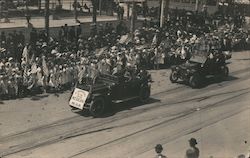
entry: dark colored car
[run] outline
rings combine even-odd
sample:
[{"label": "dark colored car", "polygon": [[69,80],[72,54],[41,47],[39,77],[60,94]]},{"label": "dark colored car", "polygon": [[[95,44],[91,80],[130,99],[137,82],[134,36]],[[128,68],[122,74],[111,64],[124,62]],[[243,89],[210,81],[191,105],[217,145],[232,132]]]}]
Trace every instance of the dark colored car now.
[{"label": "dark colored car", "polygon": [[209,57],[208,53],[200,52],[196,53],[192,55],[191,59],[187,62],[183,64],[176,66],[171,67],[172,73],[171,71],[170,80],[173,83],[177,82],[179,79],[184,81],[193,88],[197,88],[200,87],[207,77],[215,77],[224,78],[228,76],[229,72],[229,68],[227,67],[226,58],[224,54],[218,52],[214,53],[213,57]]},{"label": "dark colored car", "polygon": [[[73,96],[78,96],[80,102],[83,103],[82,108],[78,105],[74,105],[75,103],[71,101],[69,103],[72,108],[77,108],[82,110],[86,109],[90,112],[92,116],[97,117],[101,116],[108,107],[113,103],[117,103],[126,101],[134,99],[138,99],[142,102],[148,101],[150,94],[150,90],[151,86],[150,85],[151,77],[146,71],[144,72],[142,71],[136,75],[132,76],[128,73],[124,73],[116,75],[100,74],[98,76],[94,82],[85,84],[78,84],[72,94],[71,99],[78,100]],[[82,91],[86,94],[74,94],[76,90]],[[83,100],[80,99],[83,98]]]}]

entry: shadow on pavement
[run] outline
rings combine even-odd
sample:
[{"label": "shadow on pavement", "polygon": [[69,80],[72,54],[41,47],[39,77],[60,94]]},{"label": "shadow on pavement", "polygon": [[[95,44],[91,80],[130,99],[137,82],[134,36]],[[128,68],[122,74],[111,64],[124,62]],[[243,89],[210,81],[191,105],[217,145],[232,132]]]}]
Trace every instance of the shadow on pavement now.
[{"label": "shadow on pavement", "polygon": [[242,60],[246,61],[250,60],[250,58],[244,58],[242,59],[234,59],[237,60]]},{"label": "shadow on pavement", "polygon": [[238,158],[248,158],[243,154],[241,154],[236,157]]},{"label": "shadow on pavement", "polygon": [[161,101],[153,98],[150,98],[148,102],[146,103],[142,103],[136,100],[133,100],[121,103],[115,104],[115,103],[111,105],[110,109],[106,111],[106,113],[102,116],[101,117],[101,118],[110,117],[114,115],[119,112],[128,110],[132,110],[132,108],[138,107],[148,104],[157,103],[155,102],[159,102]]},{"label": "shadow on pavement", "polygon": [[36,101],[40,100],[49,96],[48,94],[44,94],[44,95],[33,96],[32,95],[31,100]]},{"label": "shadow on pavement", "polygon": [[201,86],[200,88],[204,88],[212,84],[217,84],[222,83],[226,81],[233,81],[239,79],[238,77],[232,76],[228,76],[227,78],[223,79],[216,77],[206,78],[204,82]]},{"label": "shadow on pavement", "polygon": [[[148,104],[151,104],[156,102],[160,102],[161,101],[156,99],[150,98],[148,102],[145,104],[142,103],[136,100],[133,100],[121,103],[111,103],[113,104],[109,107],[108,108],[105,113],[101,116],[98,118],[104,118],[113,116],[117,113],[122,111],[131,110],[133,108],[141,106]],[[89,111],[88,110],[85,110],[81,111],[72,111],[82,116],[87,117],[92,117]]]},{"label": "shadow on pavement", "polygon": [[[197,89],[205,88],[206,87],[213,84],[218,84],[222,83],[226,81],[233,81],[239,79],[238,77],[232,76],[228,76],[227,78],[223,79],[219,77],[213,77],[205,78],[203,82],[201,84]],[[188,86],[188,82],[182,81],[178,81],[175,83],[186,85]]]}]

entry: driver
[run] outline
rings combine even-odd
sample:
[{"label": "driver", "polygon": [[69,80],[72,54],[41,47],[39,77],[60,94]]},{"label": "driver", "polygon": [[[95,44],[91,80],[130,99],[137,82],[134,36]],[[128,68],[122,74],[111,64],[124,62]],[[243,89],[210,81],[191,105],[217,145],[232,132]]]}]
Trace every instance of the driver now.
[{"label": "driver", "polygon": [[124,77],[126,82],[128,82],[132,80],[132,75],[130,71],[126,70],[124,73]]}]

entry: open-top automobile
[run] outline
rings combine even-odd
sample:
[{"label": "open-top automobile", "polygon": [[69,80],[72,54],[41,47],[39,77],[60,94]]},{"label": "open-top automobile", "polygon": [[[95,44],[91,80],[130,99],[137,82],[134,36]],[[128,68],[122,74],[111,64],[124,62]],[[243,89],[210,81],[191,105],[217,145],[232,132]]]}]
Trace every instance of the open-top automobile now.
[{"label": "open-top automobile", "polygon": [[85,82],[81,84],[77,84],[75,88],[72,93],[69,103],[70,106],[75,109],[85,110],[89,110],[92,116],[96,117],[100,117],[109,106],[113,103],[118,103],[134,99],[138,99],[143,103],[147,102],[150,96],[150,87],[151,77],[146,71],[142,71],[134,76],[129,72],[123,73],[117,75],[99,74],[95,80],[90,83]]}]

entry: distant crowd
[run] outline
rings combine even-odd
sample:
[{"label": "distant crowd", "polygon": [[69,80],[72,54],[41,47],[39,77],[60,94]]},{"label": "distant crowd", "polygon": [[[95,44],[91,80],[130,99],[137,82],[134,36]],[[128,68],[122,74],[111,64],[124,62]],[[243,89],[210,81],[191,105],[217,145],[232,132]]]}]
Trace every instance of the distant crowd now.
[{"label": "distant crowd", "polygon": [[195,13],[191,15],[180,13],[170,16],[163,27],[159,28],[157,24],[152,20],[145,20],[141,28],[130,34],[125,24],[121,21],[115,28],[110,22],[103,25],[92,25],[91,31],[89,36],[83,36],[81,25],[70,27],[66,24],[59,29],[57,37],[53,38],[47,36],[45,31],[37,31],[34,27],[30,34],[30,40],[27,44],[25,38],[22,32],[14,32],[7,35],[1,31],[0,56],[0,96],[7,99],[11,98],[22,97],[31,94],[46,92],[52,92],[64,90],[71,88],[78,82],[82,83],[87,78],[93,78],[99,73],[106,73],[115,75],[122,70],[128,68],[134,69],[136,73],[141,69],[158,69],[164,66],[183,63],[191,57],[193,52],[200,51],[208,53],[210,57],[216,56],[216,53],[220,53],[224,51],[231,51],[238,45],[246,45],[249,38],[248,32],[234,23],[234,19],[211,19]]}]

